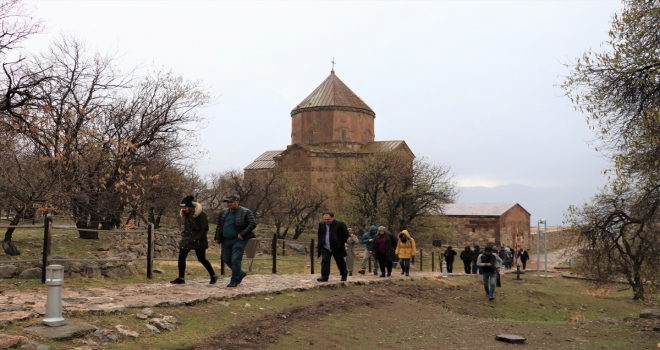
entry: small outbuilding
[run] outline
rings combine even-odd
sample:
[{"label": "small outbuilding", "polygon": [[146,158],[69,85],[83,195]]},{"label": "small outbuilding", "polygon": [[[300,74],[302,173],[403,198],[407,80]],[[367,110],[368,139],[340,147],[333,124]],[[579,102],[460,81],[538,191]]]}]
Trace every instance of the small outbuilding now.
[{"label": "small outbuilding", "polygon": [[487,245],[508,246],[517,249],[521,247],[527,248],[531,241],[530,232],[530,213],[517,203],[466,203],[464,204],[448,204],[443,206],[443,214],[446,218],[453,234],[452,243],[460,247],[477,244],[483,247]]}]

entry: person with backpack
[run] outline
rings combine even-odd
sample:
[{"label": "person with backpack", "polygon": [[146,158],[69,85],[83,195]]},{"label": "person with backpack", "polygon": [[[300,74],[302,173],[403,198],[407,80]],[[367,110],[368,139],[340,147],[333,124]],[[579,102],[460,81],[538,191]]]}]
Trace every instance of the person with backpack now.
[{"label": "person with backpack", "polygon": [[471,263],[473,259],[473,252],[470,247],[471,246],[466,246],[464,250],[462,251],[460,255],[460,259],[463,261],[465,273],[470,275],[471,271]]},{"label": "person with backpack", "polygon": [[483,277],[483,283],[487,298],[492,302],[494,299],[494,294],[500,269],[499,267],[502,261],[498,255],[493,253],[493,248],[490,246],[486,246],[483,253],[479,254],[477,258],[477,264]]},{"label": "person with backpack", "polygon": [[378,227],[374,225],[371,225],[368,231],[363,234],[362,239],[362,244],[365,244],[365,249],[361,265],[361,269],[357,273],[365,275],[366,268],[369,261],[373,256],[375,262],[373,271],[375,276],[377,274],[378,266],[378,262],[375,258],[374,252],[374,248],[375,244],[374,241],[378,232]]},{"label": "person with backpack", "polygon": [[443,255],[447,265],[447,272],[452,274],[453,270],[453,265],[455,257],[458,254],[452,248],[452,246],[448,246]]}]

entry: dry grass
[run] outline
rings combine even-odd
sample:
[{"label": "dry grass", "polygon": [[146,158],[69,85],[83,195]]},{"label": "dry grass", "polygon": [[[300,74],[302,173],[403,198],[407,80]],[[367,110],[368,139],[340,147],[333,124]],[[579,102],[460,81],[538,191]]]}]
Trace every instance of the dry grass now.
[{"label": "dry grass", "polygon": [[594,290],[589,289],[585,289],[580,293],[587,296],[588,296],[600,298],[610,298],[610,288],[607,286],[601,286],[603,287],[599,287]]}]

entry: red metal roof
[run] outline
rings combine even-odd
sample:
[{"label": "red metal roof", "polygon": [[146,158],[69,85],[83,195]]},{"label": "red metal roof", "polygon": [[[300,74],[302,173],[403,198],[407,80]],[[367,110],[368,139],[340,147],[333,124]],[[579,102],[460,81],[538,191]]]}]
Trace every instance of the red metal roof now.
[{"label": "red metal roof", "polygon": [[338,78],[332,70],[330,75],[306,98],[294,108],[291,114],[296,114],[302,112],[302,110],[309,108],[328,107],[356,109],[364,113],[375,116],[374,111],[359,97]]}]

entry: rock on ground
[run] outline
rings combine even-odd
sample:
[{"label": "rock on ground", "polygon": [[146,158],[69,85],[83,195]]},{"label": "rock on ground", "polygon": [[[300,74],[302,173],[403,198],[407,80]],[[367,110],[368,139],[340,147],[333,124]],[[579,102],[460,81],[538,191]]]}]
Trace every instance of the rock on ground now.
[{"label": "rock on ground", "polygon": [[96,327],[90,324],[83,322],[67,321],[65,325],[56,327],[44,326],[33,326],[24,328],[25,331],[39,335],[49,339],[60,340],[66,340],[84,336],[94,331]]},{"label": "rock on ground", "polygon": [[33,267],[35,268],[30,268],[23,271],[19,276],[19,278],[24,279],[40,279],[42,274],[42,269],[39,267]]},{"label": "rock on ground", "polygon": [[103,343],[113,343],[118,341],[118,338],[114,331],[110,329],[99,329],[94,332],[94,336],[95,336]]},{"label": "rock on ground", "polygon": [[0,312],[0,327],[19,321],[25,320],[33,317],[35,315],[30,311],[12,311],[8,312]]},{"label": "rock on ground", "polygon": [[150,308],[144,308],[139,312],[142,314],[147,316],[148,317],[153,317],[155,316],[155,312]]},{"label": "rock on ground", "polygon": [[174,331],[176,328],[176,326],[168,322],[161,318],[153,318],[149,320],[149,323],[156,325],[159,329],[169,331]]},{"label": "rock on ground", "polygon": [[146,324],[146,327],[151,331],[156,334],[160,334],[161,332],[157,327],[150,324]]},{"label": "rock on ground", "polygon": [[4,334],[0,334],[0,349],[6,349],[18,346],[25,338],[21,336],[17,336]]},{"label": "rock on ground", "polygon": [[176,317],[172,316],[165,316],[164,315],[163,320],[171,324],[176,324],[178,321]]},{"label": "rock on ground", "polygon": [[122,325],[118,325],[114,327],[116,328],[116,330],[121,334],[125,336],[136,338],[140,337],[139,336],[139,333],[135,331],[130,330],[128,327]]},{"label": "rock on ground", "polygon": [[0,278],[13,278],[17,273],[18,268],[14,265],[3,265],[1,266],[0,267]]},{"label": "rock on ground", "polygon": [[660,310],[658,309],[645,309],[640,312],[640,318],[644,318],[651,319],[655,318],[656,319],[660,318]]}]

